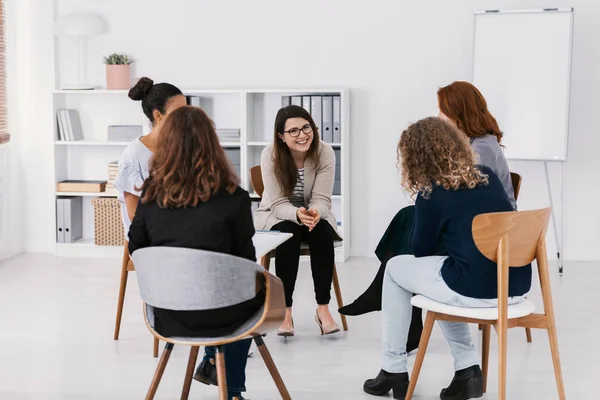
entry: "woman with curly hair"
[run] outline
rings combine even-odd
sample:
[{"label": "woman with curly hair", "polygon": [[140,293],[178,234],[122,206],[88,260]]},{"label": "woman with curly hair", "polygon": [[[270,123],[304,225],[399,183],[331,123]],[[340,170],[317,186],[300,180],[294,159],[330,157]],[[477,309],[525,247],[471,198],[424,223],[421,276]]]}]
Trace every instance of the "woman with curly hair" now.
[{"label": "woman with curly hair", "polygon": [[[411,297],[416,293],[449,305],[475,308],[480,307],[495,307],[497,303],[497,276],[496,265],[477,250],[472,237],[471,226],[474,216],[485,213],[513,211],[513,207],[497,175],[488,167],[476,165],[476,157],[465,136],[443,120],[431,117],[418,121],[403,132],[398,147],[398,157],[402,172],[402,185],[416,199],[410,243],[411,254],[396,256],[388,261],[383,283],[382,314],[382,368],[376,378],[367,380],[364,385],[365,392],[374,395],[382,395],[393,389],[395,399],[404,399],[408,386],[407,358],[406,345],[411,317]],[[468,324],[440,321],[441,328],[450,346],[454,360],[455,375],[449,387],[443,389],[440,396],[442,400],[465,400],[482,396],[482,375],[477,354],[471,340]],[[510,270],[509,277],[509,305],[521,301],[530,289],[532,269],[530,265]],[[434,255],[440,246],[447,249],[447,256]]]}]

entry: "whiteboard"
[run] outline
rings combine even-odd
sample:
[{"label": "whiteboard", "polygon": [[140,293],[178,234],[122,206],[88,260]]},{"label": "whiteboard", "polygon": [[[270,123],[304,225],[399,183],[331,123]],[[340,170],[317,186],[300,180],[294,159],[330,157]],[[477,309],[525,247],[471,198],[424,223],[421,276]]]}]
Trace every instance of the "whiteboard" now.
[{"label": "whiteboard", "polygon": [[501,11],[475,11],[473,74],[473,83],[482,93],[488,104],[488,108],[497,120],[504,135],[502,144],[506,146],[505,155],[510,160],[553,160],[566,161],[568,137],[573,9]]}]

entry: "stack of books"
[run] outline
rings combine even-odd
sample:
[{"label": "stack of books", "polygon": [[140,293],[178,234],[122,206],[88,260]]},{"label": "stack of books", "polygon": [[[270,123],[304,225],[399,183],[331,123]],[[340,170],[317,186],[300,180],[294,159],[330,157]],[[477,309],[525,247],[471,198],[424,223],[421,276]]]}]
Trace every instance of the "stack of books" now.
[{"label": "stack of books", "polygon": [[108,179],[106,187],[106,192],[112,194],[116,193],[116,188],[115,190],[114,184],[116,177],[119,171],[119,168],[118,161],[115,161],[108,164]]},{"label": "stack of books", "polygon": [[57,112],[58,140],[63,141],[75,141],[83,139],[83,133],[80,119],[77,110],[69,109],[59,109]]},{"label": "stack of books", "polygon": [[240,139],[240,130],[238,129],[216,129],[216,132],[221,142],[232,142],[239,141]]}]

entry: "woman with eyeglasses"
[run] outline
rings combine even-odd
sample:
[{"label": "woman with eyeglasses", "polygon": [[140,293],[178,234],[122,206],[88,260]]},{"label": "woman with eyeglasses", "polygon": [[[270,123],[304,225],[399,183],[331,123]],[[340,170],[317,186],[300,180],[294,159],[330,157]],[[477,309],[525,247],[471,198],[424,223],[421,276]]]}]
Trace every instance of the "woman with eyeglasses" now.
[{"label": "woman with eyeglasses", "polygon": [[334,264],[334,240],[341,240],[336,228],[337,224],[331,209],[335,169],[335,155],[331,146],[320,141],[316,126],[311,116],[304,108],[294,105],[290,105],[279,110],[276,116],[274,130],[274,142],[265,149],[261,156],[261,167],[264,190],[260,205],[255,212],[255,226],[257,230],[271,230],[292,233],[293,237],[276,248],[275,260],[276,274],[284,284],[286,303],[286,316],[277,333],[283,337],[294,336],[294,325],[292,315],[292,299],[298,272],[301,245],[304,241],[310,248],[310,260],[317,304],[315,319],[322,334],[332,334],[340,331],[329,310],[330,296]]}]

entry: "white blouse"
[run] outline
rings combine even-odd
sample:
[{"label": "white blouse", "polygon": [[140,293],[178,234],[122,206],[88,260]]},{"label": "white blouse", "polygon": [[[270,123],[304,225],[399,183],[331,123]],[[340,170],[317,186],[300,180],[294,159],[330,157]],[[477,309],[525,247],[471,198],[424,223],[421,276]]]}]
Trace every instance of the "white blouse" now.
[{"label": "white blouse", "polygon": [[141,188],[145,180],[149,175],[149,163],[153,153],[137,138],[128,145],[121,156],[119,163],[119,171],[116,177],[114,185],[118,193],[118,199],[121,203],[121,211],[125,237],[128,238],[128,234],[131,223],[127,211],[124,194],[126,192],[130,193],[139,197],[141,196],[141,191],[135,188]]}]

